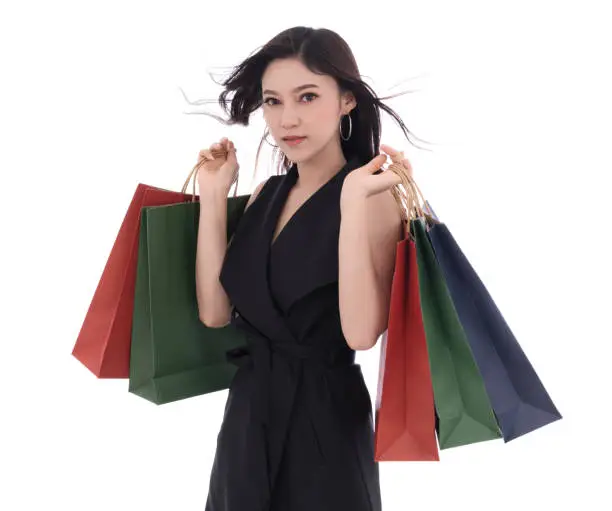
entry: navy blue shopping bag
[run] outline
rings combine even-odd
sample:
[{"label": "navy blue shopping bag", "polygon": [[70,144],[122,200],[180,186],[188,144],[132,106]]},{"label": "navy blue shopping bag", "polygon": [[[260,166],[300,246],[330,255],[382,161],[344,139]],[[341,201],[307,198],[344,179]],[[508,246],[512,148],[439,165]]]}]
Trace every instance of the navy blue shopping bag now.
[{"label": "navy blue shopping bag", "polygon": [[[510,441],[562,418],[537,374],[487,290],[447,227],[444,223],[436,223],[428,230],[428,235],[441,268],[459,318],[479,369],[505,442]],[[428,210],[433,211],[427,203]]]}]

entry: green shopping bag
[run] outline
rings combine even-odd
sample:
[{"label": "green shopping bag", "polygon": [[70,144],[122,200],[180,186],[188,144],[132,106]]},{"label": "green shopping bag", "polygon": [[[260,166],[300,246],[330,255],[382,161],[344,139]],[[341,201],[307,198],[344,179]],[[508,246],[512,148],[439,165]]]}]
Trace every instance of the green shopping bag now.
[{"label": "green shopping bag", "polygon": [[[207,328],[199,318],[195,285],[195,264],[200,204],[195,201],[163,206],[142,208],[130,356],[129,391],[156,404],[162,404],[228,388],[238,367],[225,359],[226,351],[247,344],[244,335],[230,325],[220,328]],[[231,239],[250,195],[228,197],[227,220],[227,237]]]},{"label": "green shopping bag", "polygon": [[441,449],[453,447],[500,438],[501,433],[481,376],[451,298],[442,272],[437,263],[434,252],[426,232],[425,219],[419,218],[410,222],[416,241],[419,287],[421,304],[433,386],[435,407],[438,418],[438,439]]}]

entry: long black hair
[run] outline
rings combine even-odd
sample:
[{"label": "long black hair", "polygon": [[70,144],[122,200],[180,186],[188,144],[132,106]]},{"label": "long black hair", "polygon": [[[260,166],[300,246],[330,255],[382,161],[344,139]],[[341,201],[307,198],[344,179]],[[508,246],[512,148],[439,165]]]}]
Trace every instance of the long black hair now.
[{"label": "long black hair", "polygon": [[[356,100],[356,106],[351,112],[352,130],[349,140],[341,139],[342,150],[347,160],[356,155],[361,162],[368,162],[378,154],[381,133],[380,110],[386,111],[399,125],[410,143],[409,131],[399,115],[381,101],[400,95],[379,98],[369,85],[362,80],[357,63],[349,46],[344,39],[335,32],[329,29],[298,26],[284,30],[270,40],[233,69],[228,78],[221,83],[224,88],[217,100],[200,100],[191,103],[184,94],[186,101],[193,105],[197,105],[216,101],[230,118],[224,119],[216,115],[204,112],[193,112],[209,115],[226,125],[239,124],[249,126],[250,115],[262,105],[262,94],[261,89],[262,77],[269,63],[275,59],[290,58],[297,58],[313,73],[328,75],[335,79],[341,92],[352,91]],[[280,161],[277,165],[277,174],[289,169],[291,162],[277,146],[273,146],[273,160],[281,156]],[[258,161],[261,148],[268,134],[266,130],[259,144],[256,159]],[[346,129],[342,127],[343,134]]]}]

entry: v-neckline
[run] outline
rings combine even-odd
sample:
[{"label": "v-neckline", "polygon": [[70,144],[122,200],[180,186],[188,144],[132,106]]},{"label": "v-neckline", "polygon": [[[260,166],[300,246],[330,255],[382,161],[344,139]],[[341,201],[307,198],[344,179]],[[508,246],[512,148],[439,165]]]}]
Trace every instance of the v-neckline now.
[{"label": "v-neckline", "polygon": [[294,164],[289,170],[286,175],[281,197],[281,203],[278,210],[278,214],[273,219],[272,224],[272,230],[268,241],[270,251],[274,248],[279,239],[300,213],[319,193],[326,188],[350,166],[352,167],[353,159],[346,162],[341,168],[307,198],[293,213],[282,228],[274,238],[274,235],[276,230],[291,190],[298,179],[297,164]]}]

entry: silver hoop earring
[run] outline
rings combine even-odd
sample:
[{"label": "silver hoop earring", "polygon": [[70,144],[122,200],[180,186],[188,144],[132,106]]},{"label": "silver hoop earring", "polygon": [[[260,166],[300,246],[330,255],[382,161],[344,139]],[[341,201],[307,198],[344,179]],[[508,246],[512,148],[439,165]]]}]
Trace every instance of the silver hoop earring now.
[{"label": "silver hoop earring", "polygon": [[351,114],[346,114],[349,119],[349,133],[347,137],[345,138],[342,133],[342,120],[341,118],[340,125],[340,134],[342,139],[346,141],[350,139],[352,132],[352,119],[350,115]]}]

